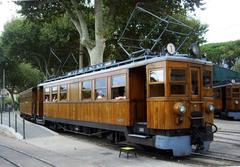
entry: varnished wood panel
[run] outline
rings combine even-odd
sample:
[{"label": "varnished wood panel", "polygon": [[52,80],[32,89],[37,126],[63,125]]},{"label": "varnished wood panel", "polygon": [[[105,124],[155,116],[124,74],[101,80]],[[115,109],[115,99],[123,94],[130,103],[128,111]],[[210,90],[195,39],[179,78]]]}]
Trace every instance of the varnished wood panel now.
[{"label": "varnished wood panel", "polygon": [[222,110],[222,100],[219,98],[215,98],[213,101],[213,103],[215,107],[215,109],[220,110]]},{"label": "varnished wood panel", "polygon": [[148,128],[159,129],[174,129],[189,128],[190,124],[189,120],[190,114],[187,103],[183,101],[180,101],[185,103],[187,108],[187,112],[185,113],[183,118],[183,122],[179,124],[177,122],[178,117],[177,113],[174,112],[173,107],[176,102],[180,102],[178,101],[166,101],[152,100],[148,100],[147,105],[147,126]]},{"label": "varnished wood panel", "polygon": [[75,83],[73,83],[69,84],[69,101],[78,101],[79,99],[79,83],[77,82]]},{"label": "varnished wood panel", "polygon": [[117,125],[122,125],[127,126],[131,125],[130,118],[130,108],[129,101],[123,101],[119,102],[115,101],[117,102],[98,102],[92,103],[88,102],[74,103],[44,103],[44,115],[49,117],[58,118],[62,118],[71,120],[75,120],[91,122],[103,123]]}]

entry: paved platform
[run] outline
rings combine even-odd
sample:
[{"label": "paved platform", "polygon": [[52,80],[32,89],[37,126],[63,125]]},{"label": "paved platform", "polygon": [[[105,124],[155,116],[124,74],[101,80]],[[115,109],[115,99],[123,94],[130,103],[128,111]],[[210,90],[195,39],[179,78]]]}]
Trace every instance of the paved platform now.
[{"label": "paved platform", "polygon": [[[45,127],[40,125],[34,124],[33,123],[26,120],[25,121],[25,135],[26,139],[34,138],[45,137],[54,136],[59,134],[53,131],[52,131]],[[23,135],[23,119],[20,117],[19,112],[10,112],[10,122],[11,128],[15,129],[15,114],[17,114],[17,132],[21,135]],[[9,126],[9,113],[7,112],[3,112],[3,125],[6,126],[4,127]]]}]

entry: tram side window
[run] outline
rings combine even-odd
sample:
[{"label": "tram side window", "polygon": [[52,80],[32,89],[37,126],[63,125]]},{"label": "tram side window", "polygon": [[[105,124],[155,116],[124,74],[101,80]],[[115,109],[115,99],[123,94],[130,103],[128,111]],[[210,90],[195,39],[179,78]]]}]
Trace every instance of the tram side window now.
[{"label": "tram side window", "polygon": [[111,95],[112,97],[110,98],[115,99],[126,99],[126,75],[115,75],[117,76],[112,76],[112,82]]},{"label": "tram side window", "polygon": [[44,100],[45,102],[49,102],[50,98],[50,88],[45,88],[44,91]]},{"label": "tram side window", "polygon": [[105,78],[99,78],[101,79],[96,79],[95,81],[96,85],[95,92],[95,99],[105,99],[107,95],[107,79]]},{"label": "tram side window", "polygon": [[221,96],[221,89],[219,88],[215,88],[214,91],[214,98],[220,98]]},{"label": "tram side window", "polygon": [[235,98],[239,98],[240,97],[240,93],[239,88],[232,88],[232,97]]},{"label": "tram side window", "polygon": [[170,93],[173,95],[184,95],[186,91],[186,70],[182,69],[171,69],[170,76],[171,80],[170,78]]},{"label": "tram side window", "polygon": [[160,97],[165,96],[164,85],[164,73],[163,69],[153,69],[155,70],[150,70],[149,73],[149,97]]},{"label": "tram side window", "polygon": [[57,86],[53,87],[52,86],[51,92],[52,98],[51,96],[52,99],[51,100],[52,102],[56,102],[58,98],[57,91]]},{"label": "tram side window", "polygon": [[211,71],[206,70],[204,71],[203,72],[203,87],[207,88],[211,88],[212,86],[212,76]]},{"label": "tram side window", "polygon": [[64,101],[67,100],[67,85],[61,85],[60,88],[60,101]]},{"label": "tram side window", "polygon": [[83,81],[82,84],[82,97],[83,101],[85,99],[91,99],[92,95],[92,81],[90,80],[86,81]]}]

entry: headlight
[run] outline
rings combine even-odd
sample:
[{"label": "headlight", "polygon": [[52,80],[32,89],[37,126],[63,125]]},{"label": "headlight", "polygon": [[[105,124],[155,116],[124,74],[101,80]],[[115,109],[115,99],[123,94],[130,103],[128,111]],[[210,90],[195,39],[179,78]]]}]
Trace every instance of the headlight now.
[{"label": "headlight", "polygon": [[236,105],[240,103],[239,102],[238,100],[235,100],[235,103]]},{"label": "headlight", "polygon": [[209,104],[208,107],[209,111],[214,112],[215,108],[213,104]]},{"label": "headlight", "polygon": [[186,108],[185,104],[181,102],[176,102],[178,103],[175,103],[173,108],[175,113],[178,114],[182,115],[183,114],[186,112]]},{"label": "headlight", "polygon": [[186,111],[186,107],[182,104],[180,104],[178,108],[179,112],[179,113],[184,114]]}]

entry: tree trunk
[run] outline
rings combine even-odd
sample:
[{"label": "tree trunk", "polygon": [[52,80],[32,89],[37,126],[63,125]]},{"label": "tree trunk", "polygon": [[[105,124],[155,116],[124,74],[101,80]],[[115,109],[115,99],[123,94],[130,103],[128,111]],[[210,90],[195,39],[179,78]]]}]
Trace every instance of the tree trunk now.
[{"label": "tree trunk", "polygon": [[84,52],[83,51],[83,47],[81,43],[79,43],[79,69],[83,68],[83,56]]}]

